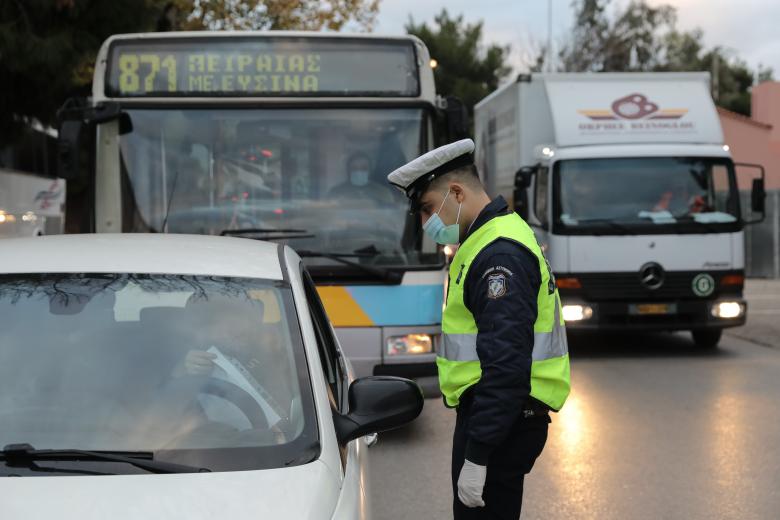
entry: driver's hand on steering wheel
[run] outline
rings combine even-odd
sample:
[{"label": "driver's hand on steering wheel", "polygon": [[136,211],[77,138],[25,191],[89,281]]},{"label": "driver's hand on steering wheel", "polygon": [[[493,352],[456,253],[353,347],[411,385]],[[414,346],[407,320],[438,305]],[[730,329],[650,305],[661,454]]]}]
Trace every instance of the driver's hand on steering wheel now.
[{"label": "driver's hand on steering wheel", "polygon": [[215,365],[213,360],[217,357],[215,354],[199,350],[190,350],[186,355],[183,361],[178,364],[174,370],[174,376],[179,377],[186,375],[209,375],[214,370]]}]

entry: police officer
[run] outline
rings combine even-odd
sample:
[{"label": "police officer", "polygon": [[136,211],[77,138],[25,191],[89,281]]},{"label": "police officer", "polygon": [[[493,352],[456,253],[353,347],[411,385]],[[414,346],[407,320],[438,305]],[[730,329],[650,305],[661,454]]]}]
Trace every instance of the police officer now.
[{"label": "police officer", "polygon": [[446,305],[442,319],[443,346],[437,357],[440,386],[446,405],[457,409],[452,458],[452,475],[455,519],[518,519],[520,515],[524,475],[529,472],[546,442],[550,411],[560,411],[570,391],[568,349],[558,293],[550,268],[529,226],[515,213],[510,211],[502,196],[491,200],[483,189],[473,162],[474,141],[466,139],[433,150],[392,172],[387,181],[405,192],[420,215],[424,231],[439,244],[460,244],[450,266]]}]

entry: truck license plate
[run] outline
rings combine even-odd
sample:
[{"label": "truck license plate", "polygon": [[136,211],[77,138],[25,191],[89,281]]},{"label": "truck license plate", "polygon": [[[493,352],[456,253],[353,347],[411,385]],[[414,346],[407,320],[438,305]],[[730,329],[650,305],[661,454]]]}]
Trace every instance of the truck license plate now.
[{"label": "truck license plate", "polygon": [[633,304],[629,306],[629,314],[636,315],[667,315],[676,313],[677,309],[675,304],[666,304],[655,303],[651,304]]}]

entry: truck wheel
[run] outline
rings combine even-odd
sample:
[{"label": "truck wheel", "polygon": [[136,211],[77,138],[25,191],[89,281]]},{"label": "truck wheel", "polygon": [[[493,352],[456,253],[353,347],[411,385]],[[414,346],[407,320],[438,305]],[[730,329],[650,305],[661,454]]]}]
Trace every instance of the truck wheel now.
[{"label": "truck wheel", "polygon": [[722,335],[722,329],[701,329],[691,331],[692,333],[693,339],[696,346],[702,349],[713,349],[717,347]]}]

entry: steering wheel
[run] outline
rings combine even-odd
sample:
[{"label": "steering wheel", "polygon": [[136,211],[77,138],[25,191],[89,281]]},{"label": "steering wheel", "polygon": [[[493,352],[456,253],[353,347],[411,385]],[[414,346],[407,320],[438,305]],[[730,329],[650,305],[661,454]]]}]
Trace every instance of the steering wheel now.
[{"label": "steering wheel", "polygon": [[166,392],[169,398],[177,402],[187,403],[184,408],[188,409],[195,405],[197,394],[208,394],[224,399],[233,404],[247,417],[253,429],[267,429],[271,426],[261,406],[250,394],[240,387],[226,380],[205,376],[186,375],[175,379],[167,385]]}]

